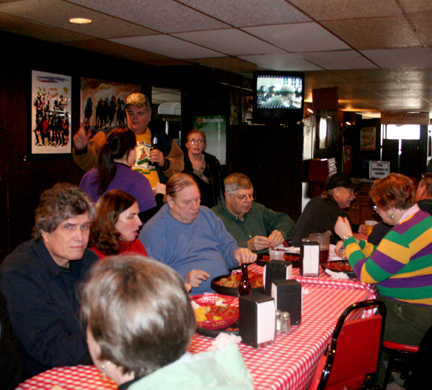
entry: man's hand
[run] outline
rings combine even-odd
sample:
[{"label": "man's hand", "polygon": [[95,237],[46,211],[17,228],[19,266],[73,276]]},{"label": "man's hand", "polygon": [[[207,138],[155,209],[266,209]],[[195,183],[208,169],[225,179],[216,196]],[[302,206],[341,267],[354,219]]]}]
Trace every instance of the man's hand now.
[{"label": "man's hand", "polygon": [[234,257],[240,265],[245,264],[249,264],[255,262],[257,258],[257,254],[255,254],[248,249],[246,248],[238,248],[234,253]]},{"label": "man's hand", "polygon": [[248,248],[253,251],[258,251],[269,248],[272,244],[272,242],[269,238],[262,236],[256,236],[254,237],[248,241]]},{"label": "man's hand", "polygon": [[276,247],[280,245],[284,242],[284,238],[281,232],[277,230],[274,230],[269,236],[268,238],[271,242],[271,247]]},{"label": "man's hand", "polygon": [[81,150],[86,148],[89,140],[91,136],[91,131],[87,132],[84,128],[85,127],[80,127],[78,131],[74,136],[73,139],[74,145],[76,150]]},{"label": "man's hand", "polygon": [[158,149],[155,149],[151,150],[149,155],[149,159],[152,163],[156,163],[161,167],[163,167],[165,163],[165,159],[163,153]]},{"label": "man's hand", "polygon": [[185,280],[186,284],[188,284],[193,288],[197,288],[202,282],[207,280],[210,276],[208,273],[202,270],[191,270],[186,276]]}]

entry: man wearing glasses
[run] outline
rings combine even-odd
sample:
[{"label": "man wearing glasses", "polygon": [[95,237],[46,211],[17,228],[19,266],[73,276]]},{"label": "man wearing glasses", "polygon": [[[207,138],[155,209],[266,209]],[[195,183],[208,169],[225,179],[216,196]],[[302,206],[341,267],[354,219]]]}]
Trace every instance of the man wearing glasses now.
[{"label": "man wearing glasses", "polygon": [[219,218],[221,218],[226,228],[237,241],[239,246],[248,248],[255,252],[263,252],[271,248],[279,245],[295,236],[296,232],[295,222],[286,214],[277,212],[267,208],[261,204],[254,202],[253,193],[253,187],[251,181],[246,175],[239,173],[233,173],[225,178],[224,182],[225,188],[225,201],[212,209]]},{"label": "man wearing glasses", "polygon": [[[304,210],[297,223],[297,234],[293,241],[293,245],[300,246],[303,238],[307,238],[312,233],[323,233],[329,230],[332,232],[331,243],[335,244],[342,239],[338,237],[334,231],[334,226],[339,216],[344,217],[348,217],[347,213],[344,209],[349,208],[351,203],[355,200],[354,186],[349,175],[345,173],[338,173],[330,177],[326,189],[320,196],[316,197],[309,201]],[[351,224],[355,232],[365,232],[365,225],[357,225]]]}]

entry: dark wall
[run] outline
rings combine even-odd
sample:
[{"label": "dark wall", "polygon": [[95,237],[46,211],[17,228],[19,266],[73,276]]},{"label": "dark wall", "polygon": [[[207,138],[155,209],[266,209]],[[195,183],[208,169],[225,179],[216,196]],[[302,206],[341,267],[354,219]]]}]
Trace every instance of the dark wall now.
[{"label": "dark wall", "polygon": [[[73,81],[72,94],[72,134],[79,127],[80,109],[80,76],[140,85],[143,92],[150,97],[152,85],[181,89],[182,93],[182,135],[193,127],[193,117],[197,115],[227,115],[227,166],[229,172],[241,171],[251,177],[259,201],[276,210],[287,212],[297,220],[300,213],[301,203],[301,189],[300,174],[302,155],[302,130],[277,127],[246,126],[242,124],[230,125],[231,99],[234,89],[236,94],[246,82],[243,76],[197,65],[174,67],[152,67],[140,63],[102,55],[12,34],[0,32],[3,52],[15,54],[8,56],[8,61],[0,61],[0,221],[1,225],[0,244],[0,261],[19,244],[29,239],[34,222],[33,215],[41,193],[55,183],[65,181],[75,184],[79,183],[83,173],[74,163],[71,156],[47,156],[37,159],[29,155],[31,92],[31,71],[35,70],[70,75]],[[235,107],[241,119],[241,96],[240,107]]]}]

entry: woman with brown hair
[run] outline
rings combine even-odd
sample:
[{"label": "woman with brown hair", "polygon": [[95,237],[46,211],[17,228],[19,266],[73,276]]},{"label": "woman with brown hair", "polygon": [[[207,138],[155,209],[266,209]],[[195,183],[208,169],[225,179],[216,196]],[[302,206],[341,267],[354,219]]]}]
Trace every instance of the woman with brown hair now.
[{"label": "woman with brown hair", "polygon": [[[376,285],[379,293],[379,299],[385,302],[387,307],[387,319],[385,327],[385,339],[405,344],[418,345],[421,339],[432,323],[432,217],[427,213],[421,210],[415,202],[415,189],[410,179],[404,175],[393,173],[375,181],[370,192],[370,196],[375,204],[374,208],[385,223],[393,226],[377,247],[363,240],[357,243],[353,235],[349,221],[345,218],[340,217],[336,223],[335,228],[336,233],[343,238],[343,243],[348,260],[359,280]],[[337,249],[342,248],[342,242],[338,242]]]},{"label": "woman with brown hair", "polygon": [[137,237],[139,229],[142,223],[138,216],[139,212],[138,204],[136,200],[132,195],[120,190],[111,190],[102,196],[96,204],[96,217],[92,225],[89,246],[100,258],[110,255],[128,252],[136,253],[147,256],[147,253],[142,243]]},{"label": "woman with brown hair", "polygon": [[220,163],[215,156],[205,152],[206,146],[206,134],[200,130],[195,129],[188,132],[186,139],[186,145],[187,151],[184,155],[185,165],[183,172],[192,175],[198,185],[201,195],[201,204],[210,208],[216,205],[223,200],[224,187],[223,183]]}]

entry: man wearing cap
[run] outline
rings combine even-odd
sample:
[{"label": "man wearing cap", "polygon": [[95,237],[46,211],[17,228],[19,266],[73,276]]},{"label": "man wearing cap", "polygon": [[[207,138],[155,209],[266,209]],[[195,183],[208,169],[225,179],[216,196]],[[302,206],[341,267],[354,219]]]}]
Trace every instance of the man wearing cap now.
[{"label": "man wearing cap", "polygon": [[[329,230],[332,232],[331,243],[335,244],[342,239],[334,231],[334,226],[339,216],[348,217],[347,213],[344,209],[350,207],[351,202],[355,200],[354,186],[349,176],[345,173],[338,173],[330,177],[326,190],[319,196],[312,199],[306,206],[296,225],[297,229],[296,237],[292,241],[293,245],[300,246],[302,239],[307,237],[312,233],[323,233]],[[351,224],[353,230],[358,231],[360,225],[355,225]]]},{"label": "man wearing cap", "polygon": [[[184,164],[183,153],[179,147],[170,137],[163,133],[152,133],[148,126],[151,119],[151,107],[148,99],[143,93],[133,93],[127,97],[125,107],[128,127],[135,133],[137,139],[136,154],[136,160],[132,169],[142,173],[149,180],[153,189],[159,183],[165,183],[174,174],[183,170]],[[111,129],[104,129],[97,133],[90,139],[91,134],[81,128],[74,137],[73,159],[86,172],[97,165],[100,152],[102,147],[106,142],[106,138]],[[153,136],[157,136],[157,148],[150,151]]]}]

